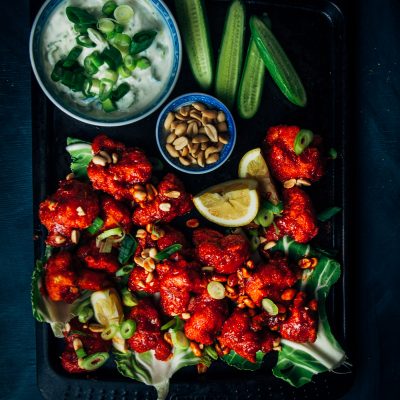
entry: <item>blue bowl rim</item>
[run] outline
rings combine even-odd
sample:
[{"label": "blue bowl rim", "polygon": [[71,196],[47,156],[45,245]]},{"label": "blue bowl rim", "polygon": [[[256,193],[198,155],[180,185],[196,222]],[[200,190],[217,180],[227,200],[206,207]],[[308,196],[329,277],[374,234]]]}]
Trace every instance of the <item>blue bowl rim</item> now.
[{"label": "blue bowl rim", "polygon": [[178,50],[179,58],[176,73],[173,81],[168,90],[166,90],[164,96],[159,99],[159,102],[147,111],[135,117],[121,121],[110,121],[106,122],[82,117],[75,114],[67,109],[51,94],[42,80],[36,67],[35,58],[33,50],[33,45],[36,28],[39,20],[42,14],[49,4],[54,1],[59,1],[61,3],[69,0],[46,0],[41,7],[36,15],[31,29],[29,41],[29,53],[31,66],[37,81],[39,85],[49,100],[58,108],[66,114],[75,119],[91,125],[107,127],[113,127],[122,126],[134,123],[147,117],[161,107],[168,98],[175,87],[179,77],[181,69],[183,54],[182,42],[179,29],[173,14],[163,0],[150,0],[151,2],[155,1],[161,4],[167,12],[176,31],[176,35],[178,43]]},{"label": "blue bowl rim", "polygon": [[[155,133],[156,135],[156,140],[158,148],[164,159],[172,166],[181,172],[198,175],[203,174],[214,171],[224,164],[228,160],[232,153],[234,149],[236,143],[236,139],[237,133],[235,122],[232,114],[226,105],[221,101],[215,97],[211,95],[205,93],[197,92],[191,92],[179,96],[173,99],[166,105],[164,107],[160,113],[157,121]],[[166,149],[161,146],[160,139],[160,125],[163,118],[167,110],[171,105],[173,103],[182,99],[191,96],[195,97],[200,96],[212,99],[214,101],[218,104],[222,105],[227,112],[232,122],[233,130],[234,131],[230,132],[231,138],[229,143],[231,147],[225,158],[221,159],[214,165],[197,170],[190,169],[179,165],[170,160],[166,155]]]}]

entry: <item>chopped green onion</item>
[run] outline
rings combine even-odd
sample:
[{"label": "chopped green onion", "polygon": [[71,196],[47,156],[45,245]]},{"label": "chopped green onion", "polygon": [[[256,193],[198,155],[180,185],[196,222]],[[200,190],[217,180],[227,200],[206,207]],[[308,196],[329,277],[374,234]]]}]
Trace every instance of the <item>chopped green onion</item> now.
[{"label": "chopped green onion", "polygon": [[137,59],[137,67],[141,69],[146,69],[150,67],[151,65],[151,64],[150,60],[144,57]]},{"label": "chopped green onion", "polygon": [[103,110],[106,112],[112,112],[117,110],[117,106],[114,103],[109,97],[101,102]]},{"label": "chopped green onion", "polygon": [[118,227],[117,228],[113,228],[108,230],[97,236],[97,240],[101,241],[112,236],[123,236],[124,232],[122,228]]},{"label": "chopped green onion", "polygon": [[204,350],[207,355],[214,360],[216,360],[218,359],[218,355],[214,347],[210,346],[206,346]]},{"label": "chopped green onion", "polygon": [[101,338],[104,340],[111,340],[115,335],[118,331],[118,326],[116,325],[111,325],[101,332]]},{"label": "chopped green onion", "polygon": [[312,143],[313,139],[313,132],[309,130],[305,129],[301,129],[297,134],[295,139],[294,142],[294,150],[297,156],[298,155],[299,155]]},{"label": "chopped green onion", "polygon": [[102,102],[108,99],[110,96],[112,92],[113,88],[113,84],[111,81],[103,79],[100,84],[100,91],[99,98]]},{"label": "chopped green onion", "polygon": [[252,252],[255,252],[258,248],[260,244],[260,239],[258,235],[258,230],[251,230],[247,232],[249,233],[251,237],[250,242],[250,247]]},{"label": "chopped green onion", "polygon": [[210,296],[214,299],[219,300],[223,299],[225,296],[225,289],[224,285],[220,282],[216,281],[212,281],[208,283],[207,287],[207,291]]},{"label": "chopped green onion", "polygon": [[89,56],[85,57],[84,62],[84,66],[86,73],[90,74],[88,75],[93,75],[97,73],[99,69],[98,68],[94,63],[93,64],[92,58],[89,54]]},{"label": "chopped green onion", "polygon": [[136,59],[131,55],[129,54],[125,56],[123,61],[124,63],[124,64],[128,70],[133,71],[136,67]]},{"label": "chopped green onion", "polygon": [[176,348],[184,350],[188,348],[190,343],[189,342],[188,338],[186,337],[182,331],[172,331],[171,334],[171,339],[173,343]]},{"label": "chopped green onion", "polygon": [[71,50],[67,56],[63,64],[63,67],[68,68],[72,67],[74,64],[76,60],[82,52],[82,47],[77,46],[72,49]]},{"label": "chopped green onion", "polygon": [[133,264],[129,264],[124,266],[118,270],[117,271],[115,274],[118,278],[119,277],[125,276],[130,274],[134,268],[134,266]]},{"label": "chopped green onion", "polygon": [[131,71],[124,65],[120,65],[117,70],[119,75],[124,78],[127,78],[131,76]]},{"label": "chopped green onion", "polygon": [[267,227],[273,223],[274,219],[274,214],[271,210],[263,208],[261,208],[258,212],[256,217],[254,220],[255,223],[262,226],[263,227]]},{"label": "chopped green onion", "polygon": [[151,45],[154,40],[155,36],[157,35],[157,31],[153,30],[146,30],[139,32],[134,35],[129,49],[129,54],[133,55],[137,54],[147,49]]},{"label": "chopped green onion", "polygon": [[78,358],[82,358],[86,357],[87,354],[85,350],[83,349],[85,348],[80,348],[75,351]]},{"label": "chopped green onion", "polygon": [[96,24],[97,21],[95,17],[90,14],[85,10],[76,7],[68,6],[70,7],[66,7],[66,13],[67,17],[71,22],[75,24],[86,25],[91,25]]},{"label": "chopped green onion", "polygon": [[68,332],[68,336],[77,335],[79,335],[85,337],[89,336],[88,334],[79,330],[70,330],[72,331]]},{"label": "chopped green onion", "polygon": [[330,148],[328,152],[329,156],[332,160],[335,160],[337,158],[338,154],[335,148]]},{"label": "chopped green onion", "polygon": [[136,330],[136,323],[134,320],[128,319],[121,324],[120,331],[121,335],[123,339],[130,339],[134,334]]},{"label": "chopped green onion", "polygon": [[107,361],[109,357],[109,354],[105,352],[99,352],[85,357],[80,365],[83,369],[90,371],[100,368]]},{"label": "chopped green onion", "polygon": [[125,30],[124,29],[123,25],[119,24],[120,23],[115,23],[115,27],[114,29],[115,33],[121,33]]},{"label": "chopped green onion", "polygon": [[167,330],[175,326],[176,324],[176,319],[173,319],[169,321],[168,322],[161,326],[160,330],[163,331],[163,330]]},{"label": "chopped green onion", "polygon": [[[104,222],[101,218],[97,217],[96,217],[92,223],[87,229],[88,232],[93,235],[94,234],[98,232],[104,224]],[[92,84],[93,86],[93,83]]]},{"label": "chopped green onion", "polygon": [[117,82],[118,78],[118,73],[115,71],[110,69],[106,69],[108,70],[103,71],[102,76],[102,81],[106,81],[107,80],[111,82],[113,84]]},{"label": "chopped green onion", "polygon": [[155,157],[148,157],[149,160],[152,165],[152,170],[155,171],[162,171],[164,169],[164,165],[159,158]]},{"label": "chopped green onion", "polygon": [[278,308],[276,304],[271,300],[267,298],[264,298],[262,301],[262,307],[269,315],[274,316],[278,314]]},{"label": "chopped green onion", "polygon": [[107,34],[108,33],[112,32],[114,29],[114,23],[111,19],[107,18],[101,18],[100,20],[99,18],[97,25],[97,29],[102,32]]},{"label": "chopped green onion", "polygon": [[115,1],[111,0],[107,1],[106,1],[102,8],[102,13],[108,16],[111,16],[114,12],[117,7],[117,5]]},{"label": "chopped green onion", "polygon": [[87,33],[90,39],[97,45],[101,45],[103,46],[107,44],[107,42],[101,33],[95,29],[91,28],[87,28]]},{"label": "chopped green onion", "polygon": [[[88,30],[88,25],[86,25],[74,24],[74,31],[80,34],[86,34]],[[91,26],[90,24],[89,26]]]},{"label": "chopped green onion", "polygon": [[119,5],[114,11],[114,17],[119,23],[124,24],[128,22],[133,17],[134,13],[133,8],[128,5]]},{"label": "chopped green onion", "polygon": [[128,307],[134,307],[138,305],[138,301],[137,299],[132,293],[129,289],[125,288],[121,290],[123,304]]},{"label": "chopped green onion", "polygon": [[177,316],[175,316],[176,324],[174,328],[172,329],[175,331],[179,331],[183,329],[184,328],[184,324],[183,320],[182,320]]},{"label": "chopped green onion", "polygon": [[104,61],[101,55],[98,51],[93,51],[89,56],[93,64],[97,67],[99,67],[103,65],[104,63]]},{"label": "chopped green onion", "polygon": [[82,34],[78,36],[77,35],[76,40],[77,44],[79,45],[87,48],[91,48],[96,47],[96,45],[86,34]]},{"label": "chopped green onion", "polygon": [[118,86],[118,88],[113,92],[112,97],[112,98],[114,101],[118,101],[119,100],[127,94],[130,90],[130,86],[126,83],[125,82]]},{"label": "chopped green onion", "polygon": [[118,66],[122,64],[122,56],[119,50],[112,46],[109,46],[109,48],[107,48],[102,52],[102,56],[104,60],[112,70],[117,70]]},{"label": "chopped green onion", "polygon": [[75,71],[65,70],[61,79],[61,83],[68,87],[73,91],[82,91],[83,85],[86,78],[81,72],[77,71]]},{"label": "chopped green onion", "polygon": [[91,307],[86,307],[81,310],[80,311],[78,315],[78,319],[81,323],[85,323],[91,319],[93,317],[94,313]]},{"label": "chopped green onion", "polygon": [[160,261],[164,260],[168,258],[173,254],[181,250],[182,246],[181,244],[174,244],[170,246],[159,252],[155,257],[156,259]]},{"label": "chopped green onion", "polygon": [[137,248],[138,244],[135,238],[134,238],[129,234],[127,234],[121,244],[121,246],[119,252],[118,261],[122,264],[126,264],[129,260],[134,254]]},{"label": "chopped green onion", "polygon": [[112,41],[113,45],[118,48],[121,52],[123,52],[127,53],[131,42],[131,39],[129,35],[121,33],[117,33],[113,36]]},{"label": "chopped green onion", "polygon": [[[84,83],[83,88],[82,90],[84,95],[89,97],[94,96],[98,96],[100,92],[100,80],[96,79],[87,78]],[[101,219],[102,223],[104,222]],[[102,227],[100,226],[99,230]],[[88,229],[91,227],[87,228]],[[95,233],[98,231],[94,232]]]},{"label": "chopped green onion", "polygon": [[61,80],[64,73],[64,69],[63,64],[64,64],[64,60],[59,60],[55,65],[51,74],[51,79],[56,82],[60,81]]},{"label": "chopped green onion", "polygon": [[317,218],[318,218],[319,221],[324,222],[328,220],[338,213],[343,209],[339,207],[331,207],[327,209],[318,214]]}]

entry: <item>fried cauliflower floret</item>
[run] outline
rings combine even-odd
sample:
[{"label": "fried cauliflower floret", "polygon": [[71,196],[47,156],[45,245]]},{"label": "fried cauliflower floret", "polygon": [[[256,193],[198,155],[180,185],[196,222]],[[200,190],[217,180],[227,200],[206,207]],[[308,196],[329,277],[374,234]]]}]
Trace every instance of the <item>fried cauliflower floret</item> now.
[{"label": "fried cauliflower floret", "polygon": [[257,334],[250,329],[251,325],[251,320],[247,313],[239,309],[235,309],[232,315],[227,319],[223,325],[221,334],[218,339],[221,345],[233,350],[238,354],[252,363],[256,363],[256,353],[260,348],[259,338],[258,338]]},{"label": "fried cauliflower floret", "polygon": [[193,241],[195,245],[195,251],[198,258],[201,262],[207,265],[213,266],[216,272],[224,274],[228,274],[235,273],[245,261],[249,258],[250,254],[249,246],[245,238],[237,234],[223,235],[218,232],[211,229],[204,228],[195,230],[193,234]]},{"label": "fried cauliflower floret", "polygon": [[161,324],[159,313],[152,302],[148,297],[139,301],[138,305],[132,308],[130,312],[129,318],[136,321],[136,330],[133,336],[128,341],[128,345],[131,350],[141,353],[151,350],[155,350],[155,355],[158,360],[165,360],[171,355],[171,347],[163,338],[160,330]]},{"label": "fried cauliflower floret", "polygon": [[45,276],[45,287],[50,299],[53,301],[63,301],[67,303],[72,303],[79,297],[80,293],[78,282],[78,278],[73,266],[74,261],[72,255],[68,252],[62,251],[50,257],[47,262],[44,268]]},{"label": "fried cauliflower floret", "polygon": [[111,341],[106,341],[101,338],[101,334],[93,332],[86,325],[79,322],[77,318],[75,318],[69,322],[70,326],[70,331],[65,331],[64,334],[66,345],[65,349],[61,356],[61,363],[64,369],[69,373],[87,373],[91,371],[80,368],[78,364],[78,358],[73,346],[73,341],[76,339],[80,339],[87,355],[90,355],[101,352],[109,352],[111,348]]},{"label": "fried cauliflower floret", "polygon": [[88,166],[87,172],[94,188],[108,193],[118,200],[126,199],[131,201],[136,199],[134,195],[135,191],[134,186],[139,183],[143,183],[149,180],[151,176],[152,167],[144,152],[136,148],[130,148],[119,142],[113,140],[104,135],[99,135],[94,140],[92,144],[92,150],[95,155],[101,155],[100,152],[105,151],[110,157],[114,153],[119,160],[115,163],[108,163],[104,166],[97,164],[91,161]]},{"label": "fried cauliflower floret", "polygon": [[80,246],[76,253],[78,258],[89,268],[95,270],[101,270],[109,274],[114,274],[119,268],[118,258],[117,254],[113,251],[109,253],[100,253],[99,248],[96,247],[96,240],[92,239],[87,244]]},{"label": "fried cauliflower floret", "polygon": [[107,195],[103,195],[100,199],[101,212],[100,213],[104,223],[101,229],[103,231],[117,227],[121,227],[124,231],[129,232],[132,226],[131,217],[131,213],[129,209],[126,205],[121,202],[116,200],[112,197]]},{"label": "fried cauliflower floret", "polygon": [[301,343],[308,342],[312,343],[315,342],[317,335],[318,318],[316,301],[314,300],[307,304],[306,294],[300,291],[297,294],[292,304],[289,308],[289,317],[281,324],[280,333],[283,339]]},{"label": "fried cauliflower floret", "polygon": [[207,292],[204,291],[201,295],[194,297],[190,302],[188,310],[191,316],[186,322],[184,328],[186,336],[191,340],[207,345],[211,345],[214,341],[228,315],[228,309],[226,300],[216,300],[210,297]]},{"label": "fried cauliflower floret", "polygon": [[266,297],[274,301],[279,302],[280,300],[281,291],[294,285],[298,279],[297,279],[296,275],[288,266],[287,259],[282,257],[270,259],[265,265],[264,263],[257,266],[252,274],[245,282],[244,287],[246,294],[250,296],[252,300],[256,305],[261,306],[262,299]]},{"label": "fried cauliflower floret", "polygon": [[297,187],[283,190],[283,196],[284,208],[282,213],[282,217],[275,218],[275,224],[268,227],[265,231],[265,238],[269,241],[276,241],[286,235],[290,236],[292,238],[297,242],[302,243],[307,243],[318,234],[318,230],[317,221],[310,198],[303,190]]},{"label": "fried cauliflower floret", "polygon": [[186,192],[182,183],[173,173],[168,173],[159,184],[157,189],[158,193],[153,200],[140,203],[140,207],[135,208],[133,215],[133,222],[135,225],[142,226],[153,223],[169,223],[175,218],[183,215],[190,211],[193,207],[192,196]]},{"label": "fried cauliflower floret", "polygon": [[111,286],[111,284],[108,279],[107,274],[103,272],[91,270],[84,268],[79,271],[77,282],[78,285],[81,290],[86,290],[95,291],[102,290]]},{"label": "fried cauliflower floret", "polygon": [[128,282],[128,288],[132,291],[142,291],[147,293],[152,294],[159,292],[159,280],[157,272],[155,271],[152,272],[153,276],[152,280],[150,282],[146,282],[149,273],[143,268],[137,265],[130,274]]},{"label": "fried cauliflower floret", "polygon": [[59,187],[56,192],[40,204],[39,211],[39,217],[41,222],[47,229],[49,233],[46,243],[54,247],[64,246],[71,243],[71,234],[74,229],[78,230],[82,230],[90,226],[99,213],[98,197],[89,185],[76,180],[64,180],[59,182]]},{"label": "fried cauliflower floret", "polygon": [[196,263],[190,263],[182,258],[176,261],[166,260],[157,266],[157,271],[160,278],[159,280],[160,296],[160,306],[165,314],[171,316],[179,315],[188,311],[189,302],[192,294],[201,291],[205,285],[202,280],[198,271],[199,265]]},{"label": "fried cauliflower floret", "polygon": [[279,125],[281,126],[271,127],[268,131],[265,140],[265,152],[268,164],[274,177],[280,181],[284,182],[290,179],[305,179],[311,182],[317,181],[324,175],[324,160],[321,154],[320,147],[321,140],[319,136],[315,136],[313,141],[300,155],[296,155],[294,148],[294,142],[300,128],[296,126],[289,126]]}]

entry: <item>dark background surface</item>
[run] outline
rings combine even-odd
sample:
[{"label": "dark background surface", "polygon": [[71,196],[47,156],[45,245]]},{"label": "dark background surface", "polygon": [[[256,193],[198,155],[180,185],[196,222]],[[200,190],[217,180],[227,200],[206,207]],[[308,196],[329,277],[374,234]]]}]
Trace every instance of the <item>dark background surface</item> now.
[{"label": "dark background surface", "polygon": [[[400,229],[398,205],[400,198],[400,141],[398,132],[400,125],[400,26],[400,5],[398,0],[373,1],[365,0],[356,4],[349,23],[353,37],[350,53],[352,64],[349,93],[352,97],[350,108],[352,119],[350,134],[354,136],[349,154],[351,179],[354,183],[351,192],[352,203],[350,219],[352,240],[353,264],[346,267],[354,269],[355,352],[356,380],[346,399],[400,399],[400,376],[398,339],[400,326],[400,313],[397,299],[400,277],[397,245]],[[0,399],[41,399],[35,380],[35,346],[34,321],[31,317],[29,290],[33,256],[32,233],[32,174],[36,173],[32,168],[30,69],[28,54],[29,16],[29,1],[15,1],[2,9],[0,57],[0,157],[2,168],[0,175],[1,276],[0,283]]]}]

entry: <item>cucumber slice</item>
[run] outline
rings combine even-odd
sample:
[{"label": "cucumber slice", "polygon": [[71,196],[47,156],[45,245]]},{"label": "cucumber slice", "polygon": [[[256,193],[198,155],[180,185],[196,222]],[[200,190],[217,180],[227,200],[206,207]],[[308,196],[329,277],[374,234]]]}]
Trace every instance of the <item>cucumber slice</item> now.
[{"label": "cucumber slice", "polygon": [[213,82],[213,63],[214,65],[212,45],[210,41],[209,30],[204,6],[202,0],[175,0],[176,12],[186,51],[192,72],[196,80],[203,90],[208,90]]},{"label": "cucumber slice", "polygon": [[230,6],[226,17],[224,31],[221,44],[216,75],[216,87],[215,85],[216,96],[230,108],[234,103],[237,90],[239,83],[241,69],[243,56],[243,44],[245,32],[245,8],[242,0],[234,0]]},{"label": "cucumber slice", "polygon": [[273,79],[281,91],[292,103],[301,107],[305,106],[307,102],[307,96],[303,85],[298,75],[283,49],[275,37],[270,30],[262,20],[255,16],[250,17],[250,28],[260,54],[265,64]]},{"label": "cucumber slice", "polygon": [[247,119],[253,118],[260,106],[265,80],[265,65],[260,55],[256,44],[252,35],[249,45],[241,80],[238,93],[237,106],[240,117]]}]

